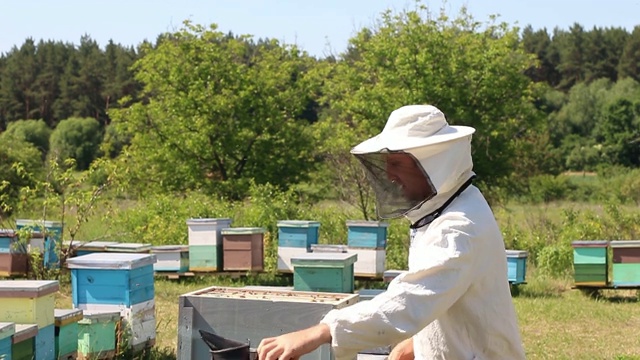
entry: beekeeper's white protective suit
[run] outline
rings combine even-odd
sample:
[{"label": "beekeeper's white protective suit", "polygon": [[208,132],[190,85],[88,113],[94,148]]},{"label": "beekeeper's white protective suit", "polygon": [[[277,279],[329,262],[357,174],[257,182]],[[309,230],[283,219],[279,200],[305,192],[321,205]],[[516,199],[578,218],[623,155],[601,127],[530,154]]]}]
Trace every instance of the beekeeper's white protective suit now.
[{"label": "beekeeper's white protective suit", "polygon": [[[369,301],[329,312],[321,322],[329,326],[332,338],[332,347],[338,360],[354,359],[358,351],[396,343],[413,336],[415,359],[483,359],[492,360],[503,359],[516,360],[525,358],[507,278],[507,264],[503,239],[492,212],[480,191],[469,182],[472,177],[471,136],[475,130],[468,127],[448,125],[444,115],[436,107],[425,105],[413,105],[400,108],[392,113],[384,129],[379,135],[361,143],[351,151],[365,165],[377,195],[377,210],[380,217],[392,217],[403,213],[412,223],[408,270],[390,283],[387,291]],[[389,193],[394,193],[384,175],[376,174],[376,167],[366,157],[402,151],[413,156],[422,168],[429,184],[434,190],[435,195],[421,202],[391,199]]]}]

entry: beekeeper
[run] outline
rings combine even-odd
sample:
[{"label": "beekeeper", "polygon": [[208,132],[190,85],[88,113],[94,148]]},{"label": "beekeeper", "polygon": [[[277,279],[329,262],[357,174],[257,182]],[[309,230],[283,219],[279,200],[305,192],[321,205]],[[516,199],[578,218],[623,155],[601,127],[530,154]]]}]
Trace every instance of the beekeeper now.
[{"label": "beekeeper", "polygon": [[262,340],[258,349],[260,360],[283,360],[296,359],[325,343],[330,343],[337,360],[352,360],[361,350],[396,344],[388,359],[491,359],[525,359],[507,278],[507,264],[503,239],[493,214],[481,192],[472,183],[471,138],[476,129],[464,126],[450,126],[441,110],[429,105],[408,105],[392,112],[382,132],[358,145],[351,151],[363,165],[376,195],[376,210],[379,217],[385,219],[404,216],[411,222],[408,271],[395,278],[389,285],[387,291],[368,301],[330,312],[317,325],[307,329]]}]

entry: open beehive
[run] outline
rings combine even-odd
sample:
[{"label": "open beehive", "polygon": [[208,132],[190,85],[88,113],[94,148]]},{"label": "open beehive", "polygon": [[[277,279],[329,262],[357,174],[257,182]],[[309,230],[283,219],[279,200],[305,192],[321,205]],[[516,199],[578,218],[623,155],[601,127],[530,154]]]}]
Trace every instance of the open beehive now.
[{"label": "open beehive", "polygon": [[[198,334],[199,330],[215,333],[230,339],[247,340],[252,347],[257,347],[263,338],[271,337],[298,330],[317,324],[330,310],[342,308],[358,302],[358,295],[354,294],[292,291],[288,289],[266,289],[219,287],[210,287],[180,296],[179,319],[178,359],[206,359],[210,351]],[[327,360],[332,359],[329,345],[324,345],[301,359],[305,360]]]}]

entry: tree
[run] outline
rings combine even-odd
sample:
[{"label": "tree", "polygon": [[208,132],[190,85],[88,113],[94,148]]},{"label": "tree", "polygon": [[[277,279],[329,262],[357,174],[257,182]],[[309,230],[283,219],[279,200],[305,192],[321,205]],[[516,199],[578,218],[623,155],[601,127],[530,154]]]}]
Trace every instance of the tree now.
[{"label": "tree", "polygon": [[57,159],[59,164],[63,164],[68,159],[74,159],[77,170],[84,170],[88,169],[92,161],[98,157],[98,150],[102,141],[102,132],[100,125],[96,119],[88,118],[70,118],[60,122],[51,135],[51,148],[50,155],[55,159]]},{"label": "tree", "polygon": [[374,29],[363,29],[351,40],[349,56],[337,64],[327,84],[325,101],[331,108],[331,116],[353,128],[359,140],[372,136],[382,129],[391,111],[404,105],[426,103],[435,105],[446,114],[450,123],[474,126],[477,130],[473,141],[475,170],[483,184],[490,186],[509,180],[513,175],[514,163],[521,160],[514,157],[515,141],[529,131],[537,131],[536,127],[540,119],[531,103],[534,93],[534,85],[523,72],[534,64],[535,56],[525,53],[520,44],[517,29],[510,28],[505,24],[488,23],[483,25],[472,19],[463,8],[458,18],[451,20],[443,15],[435,17],[424,8],[395,14],[389,11],[384,13],[380,22]]},{"label": "tree", "polygon": [[29,143],[39,150],[43,159],[49,151],[49,142],[52,131],[43,120],[21,120],[10,123],[7,129],[4,133],[0,133],[0,143],[7,144],[11,144],[16,141],[25,141]]},{"label": "tree", "polygon": [[154,184],[166,190],[182,190],[192,188],[200,188],[238,198],[243,197],[252,178],[258,184],[270,183],[283,188],[305,179],[314,164],[310,156],[313,145],[308,122],[300,119],[318,87],[317,80],[306,74],[316,61],[300,51],[294,46],[284,46],[275,41],[257,46],[252,45],[250,37],[244,36],[232,37],[217,31],[214,24],[208,29],[187,22],[182,30],[161,38],[155,48],[146,47],[140,51],[145,54],[134,66],[137,80],[145,86],[141,97],[149,100],[136,103],[125,109],[112,111],[114,123],[123,134],[131,136],[131,144],[126,150],[140,166],[139,180],[147,187]]},{"label": "tree", "polygon": [[619,62],[618,70],[620,78],[630,77],[637,81],[640,81],[640,25],[637,25],[626,43]]}]

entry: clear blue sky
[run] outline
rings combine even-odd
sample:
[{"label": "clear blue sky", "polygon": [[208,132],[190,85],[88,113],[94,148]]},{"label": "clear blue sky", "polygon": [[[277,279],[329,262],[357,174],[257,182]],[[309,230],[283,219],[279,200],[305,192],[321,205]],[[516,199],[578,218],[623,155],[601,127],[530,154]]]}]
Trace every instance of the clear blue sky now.
[{"label": "clear blue sky", "polygon": [[[20,46],[26,38],[62,41],[77,44],[84,33],[104,47],[110,38],[116,43],[135,46],[145,39],[154,42],[158,34],[180,28],[183,20],[188,19],[195,23],[205,25],[216,23],[222,31],[277,39],[288,44],[295,43],[311,54],[321,57],[331,53],[338,54],[346,49],[347,41],[358,29],[371,26],[382,11],[388,8],[399,10],[413,7],[415,2],[405,0],[261,0],[127,0],[96,1],[86,0],[3,0],[0,9],[0,53],[5,53],[15,46]],[[486,21],[491,14],[499,14],[502,21],[523,26],[530,24],[535,29],[560,27],[566,29],[576,21],[587,29],[594,27],[622,27],[630,31],[640,23],[640,0],[450,0],[445,3],[441,0],[424,0],[423,3],[434,9],[445,8],[449,14],[456,15],[463,4],[478,21]]]}]

